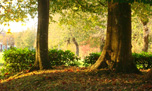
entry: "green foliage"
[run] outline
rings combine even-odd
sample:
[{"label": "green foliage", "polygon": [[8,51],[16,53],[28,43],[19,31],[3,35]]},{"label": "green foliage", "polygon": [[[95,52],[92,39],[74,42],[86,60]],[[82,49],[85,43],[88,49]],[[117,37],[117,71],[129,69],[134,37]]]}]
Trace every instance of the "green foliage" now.
[{"label": "green foliage", "polygon": [[[94,14],[86,12],[78,11],[76,12],[68,10],[64,12],[65,14],[64,16],[60,17],[59,23],[65,32],[64,39],[67,40],[72,38],[75,37],[77,42],[78,42],[79,45],[90,44],[92,48],[93,47],[98,47],[100,44],[101,36],[104,37],[105,37],[106,21],[107,18],[106,17],[107,14],[101,15]],[[79,36],[82,35],[84,36]]]},{"label": "green foliage", "polygon": [[[152,60],[152,54],[150,53],[143,52],[141,53],[132,53],[133,59],[138,69],[148,69],[152,67],[152,63],[151,58]],[[102,53],[93,53],[89,54],[89,56],[86,56],[84,60],[84,66],[86,66],[86,67],[91,65],[95,63],[101,54]]]},{"label": "green foliage", "polygon": [[134,3],[135,2],[148,4],[152,4],[151,0],[108,0],[109,2],[118,3]]},{"label": "green foliage", "polygon": [[0,52],[0,70],[3,66],[3,62],[4,62],[2,58],[3,56],[3,52]]},{"label": "green foliage", "polygon": [[33,48],[35,43],[36,35],[36,31],[31,29],[27,29],[27,30],[20,32],[14,33],[15,43],[16,47],[19,48]]},{"label": "green foliage", "polygon": [[148,23],[149,21],[150,16],[151,18],[152,12],[151,14],[152,9],[150,5],[148,4],[139,3],[135,2],[137,3],[132,4],[132,16],[138,16],[139,18],[143,23],[146,22]]},{"label": "green foliage", "polygon": [[56,66],[63,65],[67,64],[72,66],[75,65],[74,62],[75,61],[80,59],[76,56],[75,55],[74,53],[68,50],[64,51],[62,50],[52,49],[54,50],[50,50],[48,54],[49,54],[49,58],[51,66]]},{"label": "green foliage", "polygon": [[3,61],[2,56],[3,58],[3,52],[0,52],[0,63],[4,62]]},{"label": "green foliage", "polygon": [[88,57],[87,55],[84,59],[84,64],[83,64],[85,67],[90,66],[90,65],[95,63],[101,54],[102,53],[90,53]]},{"label": "green foliage", "polygon": [[27,18],[29,14],[32,18],[37,14],[36,10],[37,12],[37,1],[35,0],[27,0],[29,1],[20,0],[16,1],[18,0],[4,0],[0,2],[0,9],[2,6],[3,11],[1,11],[1,13],[0,17],[1,21],[0,23],[4,23],[5,24],[6,22],[13,21],[17,22],[21,21],[25,21],[25,18]]},{"label": "green foliage", "polygon": [[[3,15],[0,15],[1,22],[0,23],[2,23],[12,21],[17,21],[15,22],[21,21],[25,21],[25,18],[27,18],[29,14],[33,19],[36,16],[37,12],[37,7],[38,5],[37,0],[30,0],[26,1],[22,0],[4,0],[0,2],[0,8],[3,8],[3,12],[0,13],[1,14]],[[102,7],[100,6],[106,6],[107,4],[106,0],[98,1],[91,0],[87,1],[77,0],[51,0],[50,3],[50,13],[52,14],[57,13],[61,13],[65,10],[70,9],[74,11],[83,10],[85,12],[89,11],[90,12],[97,13],[101,14],[103,11]],[[50,15],[51,20],[52,20],[52,16]]]},{"label": "green foliage", "polygon": [[[2,70],[3,74],[6,73],[18,72],[30,69],[30,67],[32,67],[34,63],[35,59],[35,50],[21,49],[19,49],[13,48],[9,50],[5,50],[4,53],[3,58],[4,56],[4,68]],[[48,63],[52,66],[66,65],[71,66],[78,65],[78,63],[76,61],[80,60],[79,59],[78,57],[73,54],[75,53],[72,53],[72,52],[68,50],[67,51],[52,49],[54,50],[49,50],[49,57],[50,63]]]},{"label": "green foliage", "polygon": [[2,70],[6,70],[4,71],[10,73],[14,72],[17,72],[29,69],[33,64],[35,59],[35,50],[21,49],[19,49],[13,48],[9,50],[5,50],[4,53],[3,57],[4,59],[4,66],[6,68]]},{"label": "green foliage", "polygon": [[139,69],[148,69],[152,67],[152,63],[151,58],[152,60],[152,54],[150,53],[143,52],[141,53],[133,53],[132,56],[133,54],[134,61]]}]

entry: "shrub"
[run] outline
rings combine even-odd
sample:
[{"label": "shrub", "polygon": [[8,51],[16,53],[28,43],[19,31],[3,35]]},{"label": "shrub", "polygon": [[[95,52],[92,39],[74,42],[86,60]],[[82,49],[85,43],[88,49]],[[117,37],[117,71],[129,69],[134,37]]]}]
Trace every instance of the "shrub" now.
[{"label": "shrub", "polygon": [[[21,71],[30,69],[30,67],[32,67],[34,63],[35,59],[35,52],[36,54],[35,50],[21,49],[11,48],[13,49],[5,50],[3,55],[4,61],[4,69],[2,70],[3,74],[4,72],[6,73],[19,72]],[[74,62],[80,59],[72,53],[72,52],[68,50],[67,51],[52,49],[54,50],[49,50],[48,54],[49,56],[50,64],[49,62],[50,66],[56,66],[63,65],[67,64],[69,67],[69,65],[71,66],[76,65],[76,62]]]},{"label": "shrub", "polygon": [[143,52],[141,53],[134,53],[132,54],[133,56],[134,61],[138,68],[141,69],[148,69],[152,67],[152,54],[150,53]]},{"label": "shrub", "polygon": [[87,55],[84,59],[84,64],[82,64],[86,67],[91,65],[95,63],[101,54],[102,53],[90,53],[88,57]]},{"label": "shrub", "polygon": [[73,62],[78,60],[80,59],[76,56],[75,55],[74,53],[68,50],[64,51],[62,50],[52,49],[54,50],[49,50],[49,54],[48,52],[49,56],[49,58],[51,66],[56,66],[63,65],[67,64],[71,66],[76,64],[73,64],[76,62]]},{"label": "shrub", "polygon": [[35,58],[35,50],[21,49],[11,48],[13,49],[5,50],[3,55],[4,61],[4,63],[5,71],[10,73],[11,72],[17,72],[22,71],[28,69],[33,65]]},{"label": "shrub", "polygon": [[[133,59],[133,60],[135,63],[138,69],[148,69],[152,67],[152,54],[150,53],[143,52],[141,53],[132,53]],[[95,63],[101,54],[102,53],[93,53],[89,54],[89,56],[86,56],[84,60],[84,66],[86,66],[86,67],[91,65]]]}]

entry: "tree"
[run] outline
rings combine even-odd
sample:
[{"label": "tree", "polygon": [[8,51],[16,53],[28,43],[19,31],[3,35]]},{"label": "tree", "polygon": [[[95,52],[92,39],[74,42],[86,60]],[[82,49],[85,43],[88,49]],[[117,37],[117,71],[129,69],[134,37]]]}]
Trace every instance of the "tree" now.
[{"label": "tree", "polygon": [[[99,15],[94,13],[80,11],[76,11],[68,10],[62,13],[66,14],[65,15],[61,17],[60,22],[60,26],[61,24],[63,28],[68,28],[66,29],[67,31],[67,35],[65,36],[68,43],[72,43],[72,41],[75,45],[76,49],[76,53],[78,56],[79,52],[79,45],[83,45],[90,44],[92,48],[93,47],[99,47],[100,43],[99,42],[100,39],[99,38],[102,34],[102,33],[106,27],[106,23],[105,25],[106,18],[105,18],[107,14],[103,15]],[[84,35],[82,36],[79,35]]]},{"label": "tree", "polygon": [[108,65],[108,66],[111,70],[115,70],[117,72],[130,73],[139,72],[134,63],[133,62],[132,58],[131,45],[131,5],[130,7],[129,3],[114,3],[108,2],[108,23],[107,27],[106,42],[103,50],[101,55],[94,65],[93,64],[90,68],[90,70],[92,70],[103,67]]},{"label": "tree", "polygon": [[28,15],[32,16],[33,19],[34,17],[37,13],[37,1],[35,0],[2,0],[4,1],[0,2],[0,9],[1,7],[0,12],[1,12],[0,15],[0,20],[1,18],[0,24],[5,24],[7,21],[7,23],[11,21],[16,22],[22,21],[24,22]]},{"label": "tree", "polygon": [[30,70],[31,71],[36,70],[40,70],[47,69],[51,68],[49,64],[48,55],[48,32],[49,16],[49,0],[38,0],[38,23],[37,34],[36,49],[36,59],[34,65]]},{"label": "tree", "polygon": [[16,21],[16,22],[20,21],[24,21],[24,19],[28,17],[27,16],[29,13],[32,17],[36,15],[37,13],[37,5],[38,7],[38,22],[37,37],[36,54],[36,59],[34,65],[30,70],[30,71],[37,70],[47,69],[51,67],[49,67],[48,52],[48,31],[49,15],[49,9],[50,7],[49,0],[27,0],[29,1],[22,0],[18,0],[14,2],[13,0],[9,1],[7,0],[1,3],[0,2],[0,6],[2,6],[4,10],[4,11],[1,16],[0,14],[0,19],[4,21],[0,23],[12,21]]},{"label": "tree", "polygon": [[149,34],[149,30],[147,26],[147,25],[149,21],[150,20],[146,17],[148,19],[143,19],[145,20],[141,19],[141,21],[143,25],[143,29],[144,27],[143,32],[143,40],[144,38],[143,45],[144,43],[142,51],[147,52],[148,52],[148,45],[149,41],[148,43]]},{"label": "tree", "polygon": [[[134,64],[133,63],[131,55],[131,12],[130,5],[127,3],[110,3],[109,1],[108,8],[108,21],[107,36],[105,46],[102,53],[104,55],[101,55],[99,59],[91,68],[91,70],[98,68],[100,65],[101,64],[107,62],[110,68],[113,69],[113,68],[118,72],[136,72],[137,70]],[[49,3],[49,0],[42,1],[43,0],[38,0],[38,7],[39,5],[38,12],[39,16],[38,14],[39,19],[38,24],[37,43],[37,51],[35,64],[33,68],[35,69],[39,69],[48,68],[48,65],[46,64],[48,59],[47,54],[48,49],[47,46],[47,35],[48,21],[49,12],[45,13],[49,9],[49,5],[48,7],[47,3]],[[51,2],[50,9],[51,7],[51,13],[57,12],[61,12],[66,9],[73,8],[71,9],[76,10],[83,9],[81,10],[85,12],[87,11],[100,14],[102,10],[100,5],[105,6],[101,1],[102,0],[91,0],[87,1],[77,0],[53,0]],[[125,2],[127,0],[121,0],[121,2]],[[109,0],[112,1],[118,1],[116,0]],[[40,8],[41,4],[43,6]],[[42,29],[44,29],[43,31],[42,33]],[[34,1],[36,0],[31,0]],[[74,9],[77,8],[79,9]],[[134,0],[130,0],[132,1]],[[43,7],[44,5],[44,9]],[[41,16],[42,14],[42,18]]]},{"label": "tree", "polygon": [[132,6],[132,10],[134,11],[133,16],[136,15],[138,16],[143,26],[143,46],[142,51],[147,52],[148,52],[148,48],[149,40],[148,41],[149,37],[149,31],[150,31],[147,25],[148,25],[149,19],[151,16],[152,15],[151,10],[152,9],[150,5],[149,4],[139,3],[134,3]]},{"label": "tree", "polygon": [[17,48],[33,48],[35,42],[36,32],[35,30],[28,29],[26,30],[21,32],[13,33],[15,38],[15,44]]}]

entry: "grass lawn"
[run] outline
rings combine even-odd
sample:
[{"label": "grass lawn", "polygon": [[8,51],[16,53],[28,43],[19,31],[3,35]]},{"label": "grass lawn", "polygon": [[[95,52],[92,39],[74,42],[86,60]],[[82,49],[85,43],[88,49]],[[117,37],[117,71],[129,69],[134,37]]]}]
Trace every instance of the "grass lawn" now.
[{"label": "grass lawn", "polygon": [[68,67],[70,68],[62,69],[58,69],[42,71],[28,72],[23,72],[15,75],[3,80],[0,80],[0,90],[3,91],[152,91],[152,84],[143,82],[142,79],[143,79],[143,75],[135,74],[122,74],[110,73],[109,71],[101,70],[96,71],[92,72],[88,72],[83,69],[85,68]]}]

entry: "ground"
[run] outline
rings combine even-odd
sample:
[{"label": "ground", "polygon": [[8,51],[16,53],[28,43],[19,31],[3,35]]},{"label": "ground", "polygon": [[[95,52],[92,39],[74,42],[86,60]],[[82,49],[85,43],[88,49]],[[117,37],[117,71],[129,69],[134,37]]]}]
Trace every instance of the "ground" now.
[{"label": "ground", "polygon": [[61,66],[62,67],[57,67],[53,70],[39,71],[31,72],[25,71],[10,77],[6,79],[0,81],[0,91],[112,91],[110,90],[119,91],[137,91],[135,90],[141,91],[145,90],[148,91],[152,91],[152,84],[148,83],[142,81],[144,75],[138,74],[121,74],[111,73],[110,71],[104,70],[99,70],[92,72],[88,72],[83,68],[73,67],[65,68],[65,69]]}]

